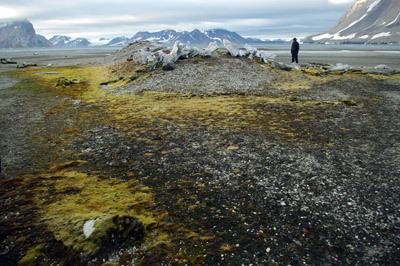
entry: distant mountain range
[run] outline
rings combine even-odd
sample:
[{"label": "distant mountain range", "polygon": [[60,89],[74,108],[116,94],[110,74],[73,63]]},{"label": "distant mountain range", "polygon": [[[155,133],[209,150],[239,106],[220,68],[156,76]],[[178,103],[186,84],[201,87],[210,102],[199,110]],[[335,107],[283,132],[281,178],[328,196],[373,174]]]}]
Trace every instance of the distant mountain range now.
[{"label": "distant mountain range", "polygon": [[174,30],[165,30],[157,32],[152,33],[146,32],[139,32],[132,37],[129,41],[131,42],[142,41],[151,41],[169,44],[173,44],[176,40],[186,44],[193,45],[207,45],[211,42],[215,41],[221,46],[224,38],[234,43],[239,44],[245,44],[266,43],[263,41],[258,39],[250,38],[245,38],[234,32],[222,29],[214,29],[202,31],[196,29],[190,32],[188,31],[178,32]]},{"label": "distant mountain range", "polygon": [[84,38],[80,38],[72,39],[71,37],[59,35],[56,35],[49,39],[49,41],[54,45],[52,46],[57,48],[72,47],[86,47],[90,45],[91,44],[88,40]]},{"label": "distant mountain range", "polygon": [[[222,29],[216,29],[201,31],[196,29],[192,31],[185,31],[165,30],[157,32],[139,32],[130,38],[124,36],[115,38],[106,43],[104,38],[100,39],[101,46],[126,46],[132,43],[140,41],[150,41],[163,43],[167,45],[171,45],[178,41],[191,45],[207,45],[211,42],[217,41],[218,45],[222,45],[223,38],[238,44],[255,44],[278,43],[284,42],[283,40],[269,41],[263,41],[259,39],[251,38],[245,38],[234,32]],[[0,25],[0,48],[25,48],[48,47],[62,48],[81,47],[91,46],[92,44],[87,38],[72,38],[68,36],[56,35],[48,40],[43,36],[36,34],[32,24],[27,20],[11,22]]]},{"label": "distant mountain range", "polygon": [[269,41],[263,41],[259,39],[251,38],[245,38],[234,32],[229,31],[224,29],[214,29],[201,31],[196,29],[192,31],[185,31],[165,30],[157,32],[140,32],[136,33],[133,37],[129,38],[125,37],[119,37],[115,38],[108,43],[107,46],[125,46],[131,43],[142,41],[147,41],[163,43],[168,45],[172,45],[177,41],[190,45],[203,45],[205,46],[212,42],[216,41],[218,45],[222,45],[223,39],[226,39],[234,43],[239,44],[257,44],[276,43],[280,43],[284,42],[283,40]]},{"label": "distant mountain range", "polygon": [[358,0],[347,13],[343,15],[332,29],[324,33],[310,36],[302,40],[306,43],[360,43],[381,44],[400,43],[400,0]]},{"label": "distant mountain range", "polygon": [[[139,32],[130,38],[124,36],[115,38],[109,41],[101,39],[99,43],[92,44],[90,41],[84,38],[78,38],[74,39],[68,36],[56,35],[48,40],[43,36],[36,34],[33,25],[27,20],[24,20],[0,24],[0,48],[24,48],[47,47],[67,48],[74,47],[85,47],[95,45],[110,46],[126,46],[132,43],[140,41],[150,41],[163,43],[167,45],[171,45],[176,41],[191,45],[205,46],[212,42],[216,41],[218,45],[222,45],[223,38],[240,45],[249,44],[253,45],[257,44],[280,43],[286,42],[282,40],[270,41],[263,41],[259,39],[251,38],[245,38],[234,32],[222,29],[184,31],[166,30],[155,32]],[[400,43],[400,0],[358,0],[347,13],[343,15],[332,29],[325,33],[309,36],[302,40],[306,43],[375,43],[379,44]]]}]

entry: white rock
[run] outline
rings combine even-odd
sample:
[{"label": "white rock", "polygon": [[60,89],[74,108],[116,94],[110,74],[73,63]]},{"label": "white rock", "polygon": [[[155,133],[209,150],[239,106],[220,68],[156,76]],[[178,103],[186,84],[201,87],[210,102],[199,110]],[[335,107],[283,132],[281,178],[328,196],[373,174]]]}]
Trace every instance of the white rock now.
[{"label": "white rock", "polygon": [[207,48],[202,51],[201,54],[203,56],[209,57],[212,56],[213,52],[217,50],[218,48],[217,42],[210,42]]},{"label": "white rock", "polygon": [[268,61],[273,61],[276,57],[276,55],[274,54],[269,53],[265,51],[258,51],[256,55],[258,57],[265,63],[270,62]]},{"label": "white rock", "polygon": [[256,55],[258,51],[257,48],[251,46],[247,44],[246,43],[245,48],[248,54],[252,55]]},{"label": "white rock", "polygon": [[292,63],[293,68],[297,70],[300,70],[300,65],[296,63]]},{"label": "white rock", "polygon": [[388,66],[383,64],[379,65],[378,65],[373,68],[376,70],[388,70],[392,69]]},{"label": "white rock", "polygon": [[223,42],[224,46],[229,52],[233,57],[243,56],[245,53],[242,52],[237,45],[233,43],[228,40],[224,39]]},{"label": "white rock", "polygon": [[139,50],[132,55],[132,59],[134,60],[137,65],[145,65],[155,60],[155,57],[153,53],[151,52],[140,50]]},{"label": "white rock", "polygon": [[276,55],[274,54],[269,53],[266,51],[259,51],[258,49],[247,44],[246,43],[245,48],[247,53],[246,53],[249,57],[249,59],[254,59],[252,58],[256,57],[260,58],[260,60],[266,63],[270,61],[273,61],[276,57]]},{"label": "white rock", "polygon": [[170,53],[168,54],[161,52],[160,53],[158,60],[161,61],[163,66],[167,66],[166,65],[175,63],[181,56],[183,53],[184,55],[184,45],[181,45],[180,41],[176,41]]},{"label": "white rock", "polygon": [[98,219],[92,219],[94,220],[90,220],[86,221],[83,227],[83,232],[86,238],[87,238],[92,234],[95,229],[94,225],[95,223]]},{"label": "white rock", "polygon": [[336,66],[333,67],[329,70],[332,71],[346,71],[350,70],[351,67],[349,65],[345,64],[337,63]]}]

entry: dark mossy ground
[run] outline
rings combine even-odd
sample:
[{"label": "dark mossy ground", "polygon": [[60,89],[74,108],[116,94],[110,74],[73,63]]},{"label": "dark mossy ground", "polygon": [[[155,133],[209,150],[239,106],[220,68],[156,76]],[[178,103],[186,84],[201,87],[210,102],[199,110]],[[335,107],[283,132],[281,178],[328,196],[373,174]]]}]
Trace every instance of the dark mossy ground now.
[{"label": "dark mossy ground", "polygon": [[[126,65],[107,69],[102,67],[27,69],[11,74],[21,82],[12,88],[1,89],[1,99],[11,103],[1,109],[1,153],[2,163],[0,209],[0,265],[315,265],[400,264],[400,215],[398,201],[400,190],[400,130],[399,119],[400,87],[398,77],[362,76],[352,75],[315,77],[299,72],[283,72],[267,68],[259,70],[272,77],[264,93],[184,93],[169,91],[148,91],[133,95],[109,93],[110,89],[97,89],[100,83],[113,81],[112,89],[132,86]],[[83,232],[84,223],[95,219],[95,230],[87,239]],[[60,78],[83,81],[76,84],[56,86]],[[196,64],[191,61],[179,64],[200,65],[208,63],[197,59]],[[48,70],[60,74],[34,75]]]}]

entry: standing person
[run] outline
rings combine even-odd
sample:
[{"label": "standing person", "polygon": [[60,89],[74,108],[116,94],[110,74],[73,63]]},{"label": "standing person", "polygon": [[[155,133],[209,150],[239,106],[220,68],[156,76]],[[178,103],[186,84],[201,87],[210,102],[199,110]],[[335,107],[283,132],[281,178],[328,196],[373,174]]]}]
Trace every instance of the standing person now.
[{"label": "standing person", "polygon": [[294,38],[292,44],[291,49],[292,59],[292,63],[294,62],[298,63],[299,44],[300,43],[298,43],[296,38]]}]

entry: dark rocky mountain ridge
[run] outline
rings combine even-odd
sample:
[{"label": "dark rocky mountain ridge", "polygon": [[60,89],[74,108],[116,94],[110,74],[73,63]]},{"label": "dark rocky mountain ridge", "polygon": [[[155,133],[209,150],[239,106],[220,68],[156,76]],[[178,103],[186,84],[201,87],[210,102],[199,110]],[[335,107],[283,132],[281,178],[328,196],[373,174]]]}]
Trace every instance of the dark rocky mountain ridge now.
[{"label": "dark rocky mountain ridge", "polygon": [[25,48],[48,47],[52,47],[52,43],[48,41],[45,37],[37,34],[36,33],[32,24],[27,20],[21,20],[23,21],[7,22],[9,23],[0,24],[0,48]]},{"label": "dark rocky mountain ridge", "polygon": [[358,0],[347,13],[343,15],[332,29],[325,33],[310,36],[304,39],[304,42],[309,43],[364,43],[379,44],[400,43],[400,0]]}]

